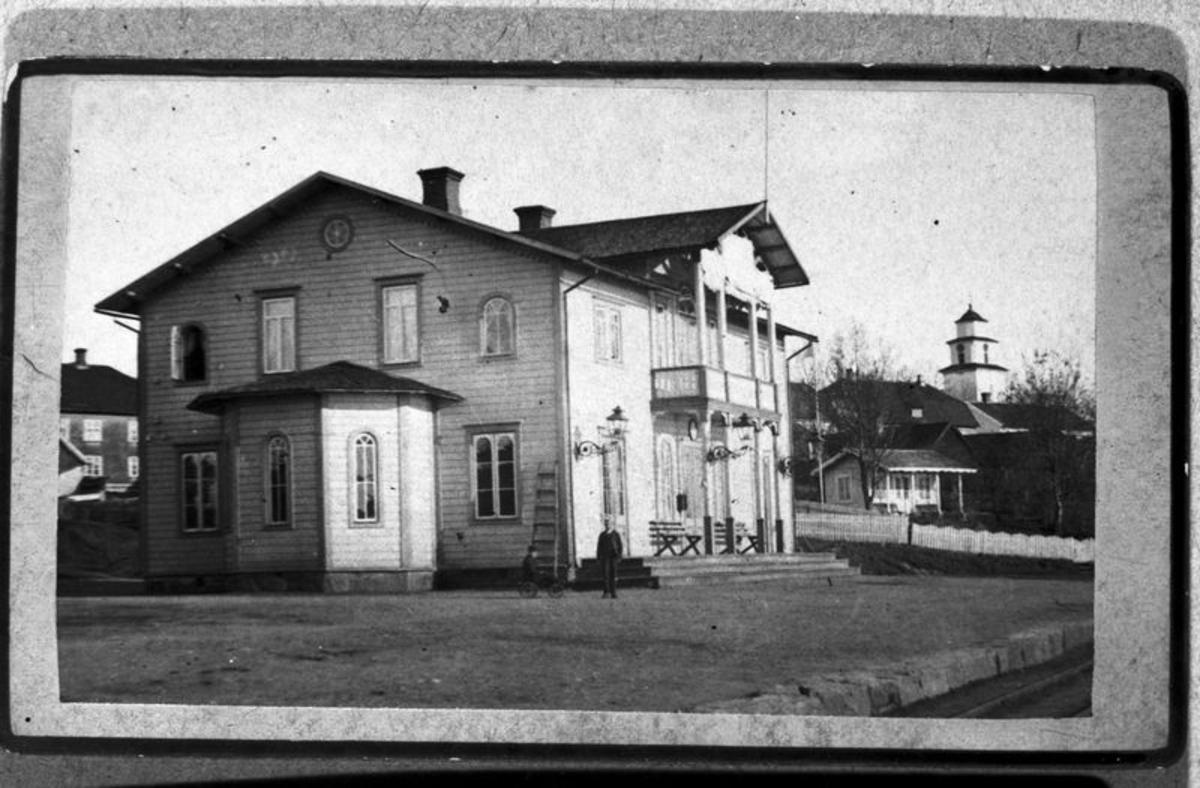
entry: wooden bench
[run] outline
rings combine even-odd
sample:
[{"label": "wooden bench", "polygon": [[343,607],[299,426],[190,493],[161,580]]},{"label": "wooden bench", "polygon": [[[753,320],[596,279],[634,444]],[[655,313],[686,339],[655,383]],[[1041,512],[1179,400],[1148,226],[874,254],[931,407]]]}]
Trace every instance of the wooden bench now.
[{"label": "wooden bench", "polygon": [[682,523],[669,521],[650,521],[650,534],[656,557],[668,553],[672,555],[685,555],[690,552],[700,555],[699,545],[703,540],[703,535],[690,532]]},{"label": "wooden bench", "polygon": [[[736,522],[734,528],[735,544],[741,549],[735,549],[735,553],[744,554],[753,551],[759,553],[763,552],[762,547],[762,541],[759,534],[749,531],[744,523],[740,522]],[[740,546],[744,540],[746,544],[745,548]]]}]

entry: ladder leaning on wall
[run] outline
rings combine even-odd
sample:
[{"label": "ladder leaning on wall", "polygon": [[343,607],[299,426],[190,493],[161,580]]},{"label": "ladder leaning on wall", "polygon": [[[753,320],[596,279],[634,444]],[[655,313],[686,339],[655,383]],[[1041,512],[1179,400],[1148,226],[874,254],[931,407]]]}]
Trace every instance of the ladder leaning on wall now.
[{"label": "ladder leaning on wall", "polygon": [[539,555],[539,563],[544,566],[548,564],[555,577],[559,577],[560,560],[559,541],[560,528],[559,485],[558,462],[541,462],[538,466],[535,494],[535,508],[531,544],[537,547]]}]

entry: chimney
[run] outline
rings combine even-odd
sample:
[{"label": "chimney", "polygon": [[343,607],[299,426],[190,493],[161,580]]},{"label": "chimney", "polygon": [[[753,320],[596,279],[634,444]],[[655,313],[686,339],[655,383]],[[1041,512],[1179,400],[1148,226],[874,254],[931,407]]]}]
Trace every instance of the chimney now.
[{"label": "chimney", "polygon": [[87,352],[87,348],[74,348],[75,358],[75,367],[79,369],[85,369],[88,367],[86,358]]},{"label": "chimney", "polygon": [[423,185],[423,203],[428,206],[440,209],[456,215],[462,215],[459,197],[459,184],[464,177],[463,173],[457,171],[449,167],[439,167],[417,171]]},{"label": "chimney", "polygon": [[530,205],[515,208],[513,212],[517,214],[519,223],[518,234],[529,234],[538,230],[550,227],[556,211],[543,205]]}]

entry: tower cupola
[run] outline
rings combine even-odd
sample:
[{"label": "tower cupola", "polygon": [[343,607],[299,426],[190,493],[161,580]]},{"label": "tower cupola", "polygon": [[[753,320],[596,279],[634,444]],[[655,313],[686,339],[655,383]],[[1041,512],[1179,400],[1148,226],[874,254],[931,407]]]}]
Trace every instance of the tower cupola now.
[{"label": "tower cupola", "polygon": [[1008,369],[996,363],[996,347],[998,340],[985,335],[983,325],[988,321],[973,309],[970,303],[965,313],[956,322],[956,336],[947,342],[950,353],[950,365],[939,370],[943,377],[943,387],[946,392],[964,401],[985,403],[996,401],[1006,386]]}]

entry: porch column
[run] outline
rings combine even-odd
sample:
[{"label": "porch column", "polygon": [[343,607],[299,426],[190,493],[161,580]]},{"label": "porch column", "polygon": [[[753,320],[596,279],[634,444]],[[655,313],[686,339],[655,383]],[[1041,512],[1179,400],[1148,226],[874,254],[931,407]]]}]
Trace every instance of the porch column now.
[{"label": "porch column", "polygon": [[757,392],[757,383],[760,373],[757,352],[759,336],[758,331],[758,304],[756,299],[751,297],[749,304],[749,319],[750,323],[749,327],[750,341],[750,364],[751,376],[756,382],[756,406],[761,405],[758,401]]},{"label": "porch column", "polygon": [[706,316],[706,292],[704,283],[703,266],[701,262],[697,260],[694,267],[694,280],[693,284],[697,335],[697,360],[700,367],[706,367],[708,358],[706,346],[707,321]]},{"label": "porch column", "polygon": [[960,515],[964,513],[962,479],[963,474],[958,473],[955,474],[957,481],[958,499],[957,503],[958,509]]},{"label": "porch column", "polygon": [[724,372],[727,368],[726,359],[727,311],[726,282],[723,280],[717,294],[717,302],[718,346],[716,354],[720,369]]},{"label": "porch column", "polygon": [[[767,339],[768,353],[767,359],[768,365],[768,377],[774,386],[777,381],[777,363],[775,347],[776,327],[775,311],[772,306],[766,305],[767,310],[768,328],[768,335]],[[776,411],[782,411],[777,402]],[[778,390],[776,394],[778,398]]]}]

